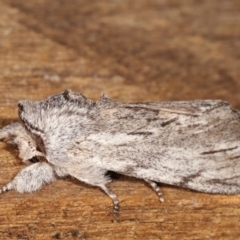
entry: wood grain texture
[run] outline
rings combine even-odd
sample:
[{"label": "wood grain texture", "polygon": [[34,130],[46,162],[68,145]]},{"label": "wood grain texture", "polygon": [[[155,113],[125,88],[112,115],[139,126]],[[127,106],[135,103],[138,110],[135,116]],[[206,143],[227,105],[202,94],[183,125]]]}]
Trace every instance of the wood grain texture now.
[{"label": "wood grain texture", "polygon": [[[21,99],[41,99],[68,88],[81,93],[94,100],[103,92],[117,101],[154,101],[204,99],[226,99],[236,108],[240,108],[240,30],[239,25],[240,5],[238,0],[208,1],[165,1],[161,0],[135,1],[89,1],[85,0],[61,1],[34,0],[30,2],[26,1],[0,0],[0,123],[3,127],[17,119],[17,101]],[[141,181],[122,177],[111,184],[111,188],[119,197],[121,209],[119,218],[113,219],[111,200],[99,189],[90,187],[72,179],[61,180],[43,188],[39,191],[31,194],[20,194],[13,191],[0,196],[0,239],[234,239],[238,239],[240,234],[239,222],[240,218],[240,196],[228,196],[204,194],[167,186],[161,187],[166,201],[160,204],[155,193]],[[16,150],[0,142],[0,186],[5,185],[23,166]]]}]

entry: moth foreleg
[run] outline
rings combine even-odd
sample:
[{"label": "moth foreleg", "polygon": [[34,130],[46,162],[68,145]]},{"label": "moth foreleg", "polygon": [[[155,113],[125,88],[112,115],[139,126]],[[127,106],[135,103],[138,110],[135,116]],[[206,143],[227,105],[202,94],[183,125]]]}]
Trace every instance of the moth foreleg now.
[{"label": "moth foreleg", "polygon": [[162,193],[160,189],[156,183],[152,181],[145,179],[144,179],[152,188],[157,194],[159,198],[160,202],[164,202],[164,198]]},{"label": "moth foreleg", "polygon": [[14,178],[13,180],[0,189],[0,193],[2,193],[9,190],[15,190],[21,193],[26,192],[32,192],[38,190],[44,184],[49,183],[55,180],[55,178],[54,173],[52,168],[49,164],[41,162],[39,162],[26,167],[19,172]]},{"label": "moth foreleg", "polygon": [[31,159],[36,156],[43,156],[43,154],[37,150],[36,144],[35,142],[20,123],[14,123],[7,126],[6,126],[0,130],[0,140],[4,140],[7,143],[11,144],[15,144],[18,146],[19,150],[19,156],[23,161],[24,162],[28,163],[28,160]]}]

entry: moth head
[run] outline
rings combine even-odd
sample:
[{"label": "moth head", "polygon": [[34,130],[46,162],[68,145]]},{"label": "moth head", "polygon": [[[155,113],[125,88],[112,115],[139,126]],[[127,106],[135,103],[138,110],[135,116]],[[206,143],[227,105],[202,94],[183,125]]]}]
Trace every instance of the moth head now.
[{"label": "moth head", "polygon": [[86,121],[93,121],[86,115],[90,113],[88,111],[93,109],[95,105],[92,101],[80,94],[67,90],[67,91],[50,97],[44,100],[32,102],[27,100],[19,101],[18,106],[18,113],[22,123],[26,130],[32,137],[35,140],[36,144],[42,151],[45,154],[49,145],[49,141],[54,143],[55,138],[62,141],[67,138],[62,137],[66,127],[71,131],[75,131],[76,128],[81,120]]}]

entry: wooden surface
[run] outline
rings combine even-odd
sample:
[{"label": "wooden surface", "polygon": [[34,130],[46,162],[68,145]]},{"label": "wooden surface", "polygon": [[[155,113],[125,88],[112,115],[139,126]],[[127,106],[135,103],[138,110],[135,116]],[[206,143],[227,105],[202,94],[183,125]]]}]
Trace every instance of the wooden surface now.
[{"label": "wooden surface", "polygon": [[[120,0],[102,0],[94,1],[82,0],[62,1],[34,0],[30,1],[0,0],[0,125],[5,125],[17,120],[16,103],[21,99],[37,100],[69,88],[95,100],[103,93],[118,101],[149,101],[207,99],[226,99],[236,108],[240,108],[240,2],[236,0],[197,0],[193,1],[163,0],[138,0],[134,1]],[[122,177],[111,184],[111,189],[118,195],[120,202],[120,215],[117,219],[112,216],[112,204],[110,199],[97,188],[93,188],[72,179],[65,179],[43,187],[40,191],[30,194],[21,194],[14,192],[9,192],[0,196],[0,239],[141,239],[240,239],[240,196],[227,196],[204,194],[167,186],[162,187],[166,202],[160,203],[155,193],[141,181]],[[16,149],[0,142],[0,186],[10,181],[23,166]]]}]

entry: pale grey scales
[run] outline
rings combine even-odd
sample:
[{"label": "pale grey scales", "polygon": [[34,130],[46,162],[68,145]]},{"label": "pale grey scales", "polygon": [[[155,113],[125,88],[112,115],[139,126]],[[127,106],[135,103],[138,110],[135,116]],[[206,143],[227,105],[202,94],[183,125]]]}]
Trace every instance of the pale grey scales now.
[{"label": "pale grey scales", "polygon": [[0,129],[0,138],[8,143],[18,145],[20,158],[27,163],[41,160],[25,168],[14,178],[12,182],[3,187],[2,191],[14,189],[20,192],[29,191],[34,191],[40,188],[42,184],[51,182],[56,179],[54,175],[61,177],[69,175],[78,179],[88,184],[100,187],[110,196],[114,203],[114,213],[118,212],[118,201],[116,195],[106,186],[111,180],[105,173],[111,171],[145,180],[157,193],[161,201],[163,201],[162,193],[155,182],[164,183],[209,193],[240,194],[240,115],[238,111],[231,109],[228,103],[220,100],[208,100],[150,103],[123,103],[115,102],[103,95],[98,101],[94,102],[79,94],[69,90],[50,97],[45,100],[33,102],[24,100],[19,102],[18,106],[19,110],[20,123],[15,123]]}]

